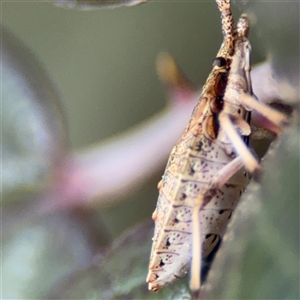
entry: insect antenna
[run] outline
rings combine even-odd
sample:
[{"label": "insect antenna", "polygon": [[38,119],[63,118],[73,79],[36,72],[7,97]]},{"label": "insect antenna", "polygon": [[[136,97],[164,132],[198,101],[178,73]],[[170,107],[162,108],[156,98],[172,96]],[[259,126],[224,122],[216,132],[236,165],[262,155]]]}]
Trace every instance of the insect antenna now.
[{"label": "insect antenna", "polygon": [[233,49],[232,45],[234,44],[234,21],[232,13],[230,9],[230,0],[216,0],[219,10],[221,13],[221,17],[222,29],[224,40],[222,49],[225,52],[218,56],[227,56],[233,54],[231,53],[227,53],[227,51],[232,51]]}]

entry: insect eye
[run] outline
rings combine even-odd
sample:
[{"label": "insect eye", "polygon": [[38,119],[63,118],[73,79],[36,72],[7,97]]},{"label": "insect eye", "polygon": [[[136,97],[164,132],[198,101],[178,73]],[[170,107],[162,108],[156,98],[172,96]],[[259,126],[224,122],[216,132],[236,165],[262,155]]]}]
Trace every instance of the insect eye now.
[{"label": "insect eye", "polygon": [[226,59],[222,57],[218,57],[216,58],[215,58],[212,65],[213,65],[213,67],[217,66],[218,67],[222,67],[226,66]]}]

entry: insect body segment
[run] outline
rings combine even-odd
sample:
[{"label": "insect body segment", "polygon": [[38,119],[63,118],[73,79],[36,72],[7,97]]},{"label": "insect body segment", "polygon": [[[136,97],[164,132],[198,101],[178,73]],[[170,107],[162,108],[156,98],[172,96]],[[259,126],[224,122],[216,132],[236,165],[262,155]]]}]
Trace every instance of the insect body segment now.
[{"label": "insect body segment", "polygon": [[[179,277],[184,276],[187,272],[190,263],[192,247],[192,215],[195,203],[199,194],[218,171],[229,162],[228,156],[221,147],[202,134],[196,136],[189,132],[174,148],[170,156],[166,171],[164,175],[156,210],[155,233],[154,232],[152,254],[150,260],[148,280],[150,289],[155,290]],[[202,254],[205,258],[210,254],[223,234],[227,223],[236,204],[249,179],[244,176],[244,172],[240,171],[223,186],[215,190],[213,195],[204,201],[200,214],[200,223],[203,237]]]}]

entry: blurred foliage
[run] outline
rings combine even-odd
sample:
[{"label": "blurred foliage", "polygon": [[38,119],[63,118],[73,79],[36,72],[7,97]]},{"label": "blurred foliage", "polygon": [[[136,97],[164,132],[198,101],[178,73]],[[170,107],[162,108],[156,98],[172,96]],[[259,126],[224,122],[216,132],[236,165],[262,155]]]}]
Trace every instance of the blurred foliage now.
[{"label": "blurred foliage", "polygon": [[[105,247],[110,241],[129,226],[150,215],[155,205],[155,187],[142,187],[138,195],[139,201],[123,204],[106,212],[79,210],[43,215],[37,214],[35,205],[49,186],[59,164],[64,158],[67,146],[66,135],[56,92],[39,64],[24,47],[3,30],[2,75],[2,182],[4,189],[2,208],[2,298],[7,299],[190,299],[187,277],[156,293],[149,292],[145,282],[152,235],[152,222],[138,225],[118,238],[109,247]],[[88,144],[122,130],[149,116],[162,107],[163,92],[156,80],[154,69],[155,55],[162,50],[172,50],[194,81],[203,82],[210,69],[211,62],[220,43],[221,37],[218,14],[214,3],[152,3],[128,9],[84,13],[58,9],[46,3],[28,2],[4,2],[2,6],[2,22],[36,52],[60,89],[70,128],[71,143],[76,147]],[[299,299],[299,124],[294,124],[275,144],[263,164],[265,173],[261,180],[251,183],[237,210],[223,244],[215,259],[204,289],[206,299]],[[300,30],[277,29],[271,37],[259,29],[273,24],[294,23],[294,17],[288,20],[290,15],[299,13],[296,7],[287,9],[274,3],[248,2],[248,9],[255,8],[254,13],[262,26],[255,32],[262,32],[263,42],[281,41],[280,47],[266,42],[279,62],[289,57],[296,57]],[[260,5],[269,5],[267,12],[279,10],[287,14],[276,13],[276,22],[273,14],[258,15]],[[253,36],[253,49],[261,51],[259,58],[265,55],[260,42]],[[292,60],[293,69],[299,69],[298,60]],[[297,82],[293,72],[289,72],[292,82]],[[279,64],[285,72],[287,64]],[[290,47],[290,36],[295,47]]]},{"label": "blurred foliage", "polygon": [[[2,252],[2,299],[47,299],[46,292],[58,284],[72,272],[76,272],[87,265],[91,261],[93,252],[92,244],[89,239],[90,232],[85,228],[79,218],[75,218],[74,215],[63,213],[46,216],[30,223],[22,223],[23,226],[7,238],[3,239]],[[17,221],[16,214],[9,214],[9,217]],[[8,209],[4,206],[3,213],[8,214]]]},{"label": "blurred foliage", "polygon": [[37,64],[33,55],[20,43],[15,39],[3,28],[1,28],[1,36],[2,46],[1,50],[2,84],[2,114],[1,118],[2,124],[1,138],[2,146],[2,170],[3,202],[12,201],[18,198],[18,194],[24,196],[25,191],[48,186],[51,174],[63,159],[67,149],[67,144],[65,126],[59,104],[57,95],[55,91],[41,66]]}]

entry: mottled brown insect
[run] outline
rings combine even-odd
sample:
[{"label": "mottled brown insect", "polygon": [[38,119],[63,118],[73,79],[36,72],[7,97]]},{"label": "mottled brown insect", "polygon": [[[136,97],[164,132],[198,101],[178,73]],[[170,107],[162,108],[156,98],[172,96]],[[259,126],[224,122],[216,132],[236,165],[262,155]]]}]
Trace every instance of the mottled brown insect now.
[{"label": "mottled brown insect", "polygon": [[224,39],[220,49],[214,61],[212,70],[203,88],[200,99],[183,134],[171,152],[162,180],[159,184],[159,198],[153,216],[155,223],[155,229],[147,279],[150,290],[156,291],[165,285],[186,274],[191,264],[191,281],[190,286],[193,291],[199,291],[201,283],[200,277],[201,259],[211,254],[224,235],[227,225],[236,206],[249,181],[248,173],[260,168],[258,163],[247,146],[251,131],[250,126],[251,110],[255,109],[279,127],[287,121],[284,116],[259,102],[253,95],[250,74],[250,58],[251,46],[248,39],[249,21],[246,15],[241,16],[235,29],[229,0],[215,0],[221,13],[223,35]]}]

